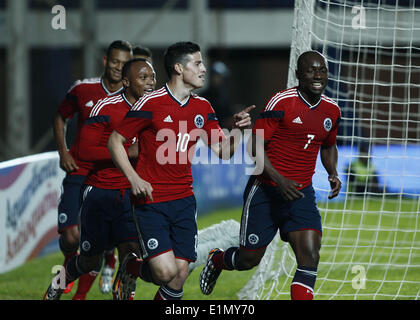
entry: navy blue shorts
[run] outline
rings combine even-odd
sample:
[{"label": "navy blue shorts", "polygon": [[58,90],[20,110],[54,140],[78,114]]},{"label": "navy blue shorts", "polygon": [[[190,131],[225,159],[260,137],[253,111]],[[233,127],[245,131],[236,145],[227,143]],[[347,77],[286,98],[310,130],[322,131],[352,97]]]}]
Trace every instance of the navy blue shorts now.
[{"label": "navy blue shorts", "polygon": [[116,190],[102,189],[86,185],[84,185],[83,200],[80,212],[80,252],[82,255],[91,256],[97,255],[124,242],[138,242],[138,236],[129,195],[131,190]]},{"label": "navy blue shorts", "polygon": [[196,206],[196,201],[194,196],[192,196],[171,201],[148,204],[133,207],[137,219],[142,239],[141,244],[143,254],[143,258],[147,260],[172,250],[176,258],[194,262],[197,258],[197,226],[196,219],[197,215]]},{"label": "navy blue shorts", "polygon": [[311,229],[322,235],[321,217],[316,205],[315,193],[312,185],[300,190],[306,197],[293,201],[288,201],[283,199],[276,187],[263,184],[253,176],[251,176],[244,192],[244,203],[241,221],[240,238],[240,245],[250,250],[257,250],[266,247],[272,240],[279,229],[282,241],[287,241],[287,236],[288,232]]},{"label": "navy blue shorts", "polygon": [[62,183],[61,194],[58,206],[58,233],[61,233],[67,228],[78,225],[78,221],[79,211],[81,203],[81,193],[83,184],[87,176],[79,175],[66,175]]}]

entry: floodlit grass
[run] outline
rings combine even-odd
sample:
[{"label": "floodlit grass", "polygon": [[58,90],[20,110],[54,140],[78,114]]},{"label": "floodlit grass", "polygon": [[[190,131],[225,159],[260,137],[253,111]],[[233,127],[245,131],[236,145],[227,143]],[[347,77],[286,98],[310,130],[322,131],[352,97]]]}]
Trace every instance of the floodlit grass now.
[{"label": "floodlit grass", "polygon": [[[63,257],[60,251],[40,258],[35,259],[16,269],[10,272],[0,275],[0,300],[40,300],[52,279],[53,275],[51,271],[54,265],[61,265],[63,261]],[[230,272],[226,272],[222,273],[218,281],[218,285],[210,296],[206,296],[201,293],[199,286],[199,275],[201,271],[201,267],[194,270],[190,275],[184,287],[184,300],[237,300],[236,293],[245,285],[253,271],[241,272],[235,272],[235,276]],[[215,223],[225,220],[232,219],[240,221],[241,209],[233,209],[231,210],[222,210],[198,218],[198,224],[199,229],[205,228]],[[148,300],[153,299],[158,287],[138,279],[135,299],[144,300]],[[87,299],[92,300],[109,300],[113,298],[111,293],[105,295],[100,292],[97,278],[88,294]],[[71,293],[62,296],[62,300],[70,300],[76,291],[77,285],[76,283]]]},{"label": "floodlit grass", "polygon": [[[316,299],[420,299],[420,224],[419,199],[378,198],[349,198],[344,202],[319,203],[323,223],[323,235],[320,261],[315,289]],[[277,260],[281,259],[282,250],[287,250],[286,258],[282,262],[291,273],[279,277],[278,291],[273,295],[278,299],[289,299],[289,288],[294,272],[295,265],[293,253],[287,245],[277,253]]]},{"label": "floodlit grass", "polygon": [[[323,233],[321,257],[315,291],[315,299],[420,299],[420,232],[419,199],[348,198],[345,202],[320,203],[319,207],[323,222]],[[41,299],[52,278],[51,267],[62,264],[63,258],[61,253],[55,253],[31,261],[16,270],[0,275],[0,299],[36,299]],[[223,272],[211,296],[204,296],[199,289],[199,279],[201,267],[194,270],[189,277],[184,287],[184,300],[236,300],[238,292],[250,279],[255,270],[243,272]],[[288,274],[278,277],[278,283],[270,298],[275,299],[290,299],[289,290],[295,267],[294,258],[289,246],[281,243],[275,255],[280,260],[283,250],[287,250],[283,264]],[[232,219],[240,221],[241,209],[232,209],[219,211],[199,217],[197,226],[201,229],[224,220]],[[143,300],[153,299],[158,286],[138,280],[135,300]],[[104,295],[99,291],[97,279],[88,295],[88,299],[95,300],[112,299],[112,294]],[[361,275],[357,268],[363,268],[365,275],[364,285],[354,277]],[[76,290],[76,284],[71,293],[61,296],[63,300],[71,299]],[[271,281],[265,283],[266,288],[270,288]],[[267,289],[261,292],[262,297]]]}]

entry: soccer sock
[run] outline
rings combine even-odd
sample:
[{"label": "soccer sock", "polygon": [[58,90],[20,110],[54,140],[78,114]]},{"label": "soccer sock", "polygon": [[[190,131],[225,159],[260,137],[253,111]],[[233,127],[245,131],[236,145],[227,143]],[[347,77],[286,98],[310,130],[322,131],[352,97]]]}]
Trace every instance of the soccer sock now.
[{"label": "soccer sock", "polygon": [[291,286],[291,300],[313,300],[313,294],[317,273],[317,268],[301,266],[298,266],[295,273]]},{"label": "soccer sock", "polygon": [[126,269],[125,271],[134,277],[141,277],[140,273],[140,269],[142,268],[143,261],[137,258],[138,259],[132,260],[130,260],[126,265]]},{"label": "soccer sock", "polygon": [[78,262],[80,255],[76,255],[78,256],[75,256],[69,260],[66,266],[66,285],[71,282],[75,281],[78,278],[84,274],[88,272],[88,271],[83,270],[80,266]]},{"label": "soccer sock", "polygon": [[216,268],[220,270],[232,270],[236,269],[236,263],[238,255],[237,254],[239,247],[230,247],[225,251],[215,255],[212,257],[212,261]]},{"label": "soccer sock", "polygon": [[183,291],[182,289],[180,290],[173,289],[165,285],[163,286],[161,286],[156,293],[154,300],[181,300],[183,295]]},{"label": "soccer sock", "polygon": [[79,277],[77,291],[75,295],[79,300],[80,298],[81,297],[85,297],[92,285],[98,274],[98,272],[97,271],[93,271],[84,274]]},{"label": "soccer sock", "polygon": [[81,275],[78,282],[78,286],[77,290],[76,295],[86,295],[90,289],[92,285],[100,271],[102,264],[102,260],[101,262],[96,269],[88,273]]},{"label": "soccer sock", "polygon": [[226,270],[232,270],[237,269],[236,267],[236,263],[239,256],[239,247],[231,247],[226,250],[223,256],[223,269]]},{"label": "soccer sock", "polygon": [[114,269],[115,269],[116,260],[115,255],[115,249],[113,249],[109,251],[105,251],[104,256],[106,266],[107,265]]}]

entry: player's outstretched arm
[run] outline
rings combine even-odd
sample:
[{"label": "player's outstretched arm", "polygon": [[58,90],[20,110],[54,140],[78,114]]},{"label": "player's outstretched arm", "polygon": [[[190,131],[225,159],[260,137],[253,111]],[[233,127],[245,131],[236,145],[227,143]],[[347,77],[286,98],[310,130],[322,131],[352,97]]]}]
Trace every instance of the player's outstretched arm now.
[{"label": "player's outstretched arm", "polygon": [[255,105],[251,105],[240,112],[233,115],[233,126],[229,137],[216,144],[213,144],[209,147],[222,159],[227,160],[231,158],[235,152],[241,140],[242,136],[242,130],[250,128],[252,124],[251,119],[249,112],[255,108]]},{"label": "player's outstretched arm", "polygon": [[277,184],[280,193],[284,199],[291,201],[304,197],[304,194],[300,192],[297,188],[301,188],[300,184],[292,180],[286,178],[277,171],[273,166],[266,152],[264,147],[267,142],[261,137],[253,133],[248,141],[247,150],[250,156],[256,163],[256,172],[263,173],[273,181]]},{"label": "player's outstretched arm", "polygon": [[337,144],[332,145],[327,147],[321,147],[320,155],[321,161],[328,174],[328,179],[330,183],[331,189],[331,194],[327,197],[330,199],[334,198],[339,194],[341,187],[342,183],[338,176],[337,169],[338,153]]},{"label": "player's outstretched arm", "polygon": [[58,112],[54,115],[53,126],[53,131],[60,159],[60,168],[68,173],[79,169],[75,161],[68,151],[66,141],[66,119]]},{"label": "player's outstretched arm", "polygon": [[123,173],[130,183],[132,192],[134,196],[139,197],[149,197],[150,200],[153,201],[152,193],[153,189],[150,183],[140,178],[136,171],[132,166],[130,162],[126,151],[124,147],[124,143],[126,142],[126,138],[121,135],[116,131],[114,130],[111,134],[108,141],[107,146],[110,153],[113,161],[116,167]]}]

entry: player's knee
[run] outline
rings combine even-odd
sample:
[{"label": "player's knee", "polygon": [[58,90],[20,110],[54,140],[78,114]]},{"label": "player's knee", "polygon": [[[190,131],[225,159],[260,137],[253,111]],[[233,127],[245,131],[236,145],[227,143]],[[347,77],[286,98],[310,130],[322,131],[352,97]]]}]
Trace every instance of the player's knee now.
[{"label": "player's knee", "polygon": [[64,230],[61,236],[67,245],[73,247],[77,250],[79,243],[79,232],[77,226],[69,228],[65,230]]},{"label": "player's knee", "polygon": [[179,268],[176,277],[180,280],[178,281],[185,282],[189,274],[188,264],[185,265],[187,266]]},{"label": "player's knee", "polygon": [[178,270],[174,264],[173,266],[169,264],[167,265],[162,265],[158,267],[153,270],[153,277],[157,284],[167,284],[177,276]]}]

